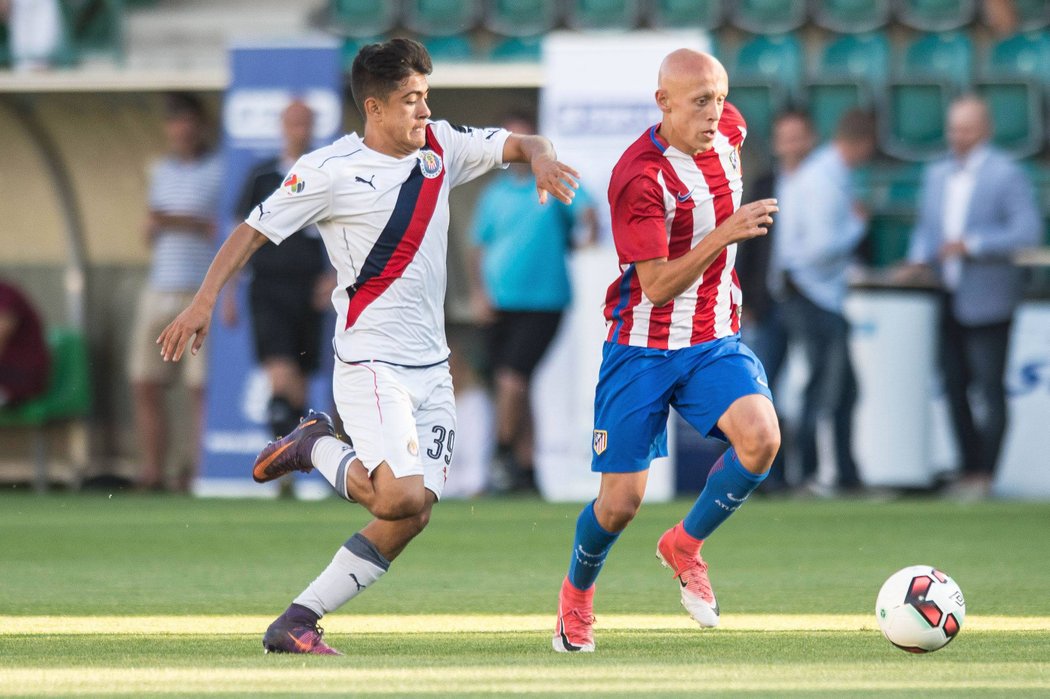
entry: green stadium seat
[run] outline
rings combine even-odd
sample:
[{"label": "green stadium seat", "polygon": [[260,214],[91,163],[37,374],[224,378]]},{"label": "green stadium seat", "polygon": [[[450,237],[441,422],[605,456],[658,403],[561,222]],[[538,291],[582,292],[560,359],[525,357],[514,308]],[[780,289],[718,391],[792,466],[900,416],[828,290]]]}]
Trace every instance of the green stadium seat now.
[{"label": "green stadium seat", "polygon": [[10,65],[11,60],[7,26],[6,24],[0,24],[0,67],[6,67]]},{"label": "green stadium seat", "polygon": [[1009,37],[991,45],[984,70],[990,79],[997,76],[1026,77],[1050,85],[1050,33],[1042,32],[1030,32]]},{"label": "green stadium seat", "polygon": [[542,34],[537,36],[509,37],[495,44],[490,51],[489,59],[495,61],[513,61],[540,62],[542,53]]},{"label": "green stadium seat", "polygon": [[876,215],[872,217],[869,226],[867,247],[869,251],[869,262],[873,267],[880,268],[889,267],[904,260],[907,256],[911,233],[914,224],[912,214],[906,215]]},{"label": "green stadium seat", "polygon": [[487,4],[487,11],[484,18],[485,27],[494,33],[510,37],[533,36],[550,31],[556,26],[559,20],[559,10],[557,0],[491,0]]},{"label": "green stadium seat", "polygon": [[14,407],[0,410],[0,428],[31,428],[34,432],[36,469],[35,486],[38,491],[46,489],[48,462],[48,439],[45,428],[50,424],[85,416],[90,411],[92,400],[88,351],[85,339],[79,331],[67,328],[52,328],[48,333],[48,342],[51,354],[51,373],[47,390],[42,396],[22,403]]},{"label": "green stadium seat", "polygon": [[740,28],[756,34],[778,34],[794,30],[802,26],[806,19],[806,3],[795,0],[737,0],[731,4],[733,24]]},{"label": "green stadium seat", "polygon": [[1050,25],[1050,4],[1045,0],[1013,0],[1013,7],[1018,19],[1019,28],[1023,31],[1030,31],[1044,28]]},{"label": "green stadium seat", "polygon": [[728,99],[742,114],[747,124],[749,138],[756,136],[765,143],[769,143],[773,121],[777,114],[782,111],[787,103],[787,96],[776,83],[762,82],[749,83],[743,80],[738,80],[731,84]]},{"label": "green stadium seat", "polygon": [[968,85],[972,76],[974,50],[969,36],[962,32],[945,32],[920,36],[906,47],[900,74],[909,78],[917,77],[926,79],[930,78],[949,81],[959,86]]},{"label": "green stadium seat", "polygon": [[842,33],[853,33],[868,32],[883,27],[888,23],[890,15],[890,0],[825,0],[814,4],[813,13],[814,23],[826,29]]},{"label": "green stadium seat", "polygon": [[629,30],[638,26],[641,15],[642,6],[639,0],[574,0],[565,4],[565,16],[566,24],[570,27],[578,30],[611,29]]},{"label": "green stadium seat", "polygon": [[846,111],[859,107],[863,108],[872,106],[872,94],[867,85],[847,80],[837,82],[829,81],[812,82],[807,85],[805,94],[808,111],[812,119],[814,128],[822,141],[828,139],[833,135],[839,120]]},{"label": "green stadium seat", "polygon": [[848,78],[867,83],[873,86],[880,86],[887,80],[890,68],[890,45],[886,35],[880,32],[840,36],[827,44],[821,53],[819,61],[819,73],[820,77]]},{"label": "green stadium seat", "polygon": [[477,58],[469,37],[462,35],[454,36],[423,36],[419,38],[435,61],[467,61]]},{"label": "green stadium seat", "polygon": [[797,92],[803,71],[803,58],[802,49],[797,37],[791,34],[758,36],[741,46],[737,54],[734,68],[731,72],[734,82],[741,80],[753,82],[766,81],[781,86],[793,94]]},{"label": "green stadium seat", "polygon": [[946,147],[944,135],[945,114],[955,91],[946,83],[932,80],[927,82],[916,81],[891,83],[886,91],[884,104],[880,110],[880,143],[884,152],[902,160],[913,162],[928,160],[942,153]]},{"label": "green stadium seat", "polygon": [[468,32],[476,27],[481,16],[481,6],[479,0],[406,0],[403,4],[403,22],[406,28],[414,32],[431,37],[447,37]]},{"label": "green stadium seat", "polygon": [[934,32],[951,30],[965,26],[973,20],[975,12],[975,0],[899,0],[897,7],[897,16],[901,23],[916,29]]},{"label": "green stadium seat", "polygon": [[58,64],[72,64],[91,57],[103,56],[117,63],[122,63],[124,56],[124,0],[68,0],[60,4],[65,25],[64,42],[58,53],[57,60]]},{"label": "green stadium seat", "polygon": [[371,37],[391,31],[396,26],[398,19],[397,4],[381,0],[331,0],[329,8],[333,28],[344,36],[359,38],[364,37]]},{"label": "green stadium seat", "polygon": [[654,0],[651,6],[648,17],[651,26],[663,29],[672,28],[691,28],[714,29],[721,24],[723,16],[723,3],[719,0]]},{"label": "green stadium seat", "polygon": [[1044,128],[1041,92],[1038,85],[1025,79],[1008,80],[1001,78],[992,81],[980,82],[975,85],[976,91],[984,97],[989,107],[993,124],[993,142],[1018,157],[1026,157],[1038,153],[1042,148],[1044,140]]}]

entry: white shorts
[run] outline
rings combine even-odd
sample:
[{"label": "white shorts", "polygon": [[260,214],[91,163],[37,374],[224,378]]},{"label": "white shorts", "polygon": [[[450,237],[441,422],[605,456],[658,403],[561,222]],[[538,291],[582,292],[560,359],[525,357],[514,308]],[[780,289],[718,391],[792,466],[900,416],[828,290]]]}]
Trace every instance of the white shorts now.
[{"label": "white shorts", "polygon": [[440,499],[451,463],[455,439],[456,415],[452,381],[447,363],[425,368],[411,368],[376,362],[348,364],[336,360],[333,381],[334,397],[345,431],[362,463],[370,474],[383,462],[387,463],[396,478],[423,474],[425,487]]}]

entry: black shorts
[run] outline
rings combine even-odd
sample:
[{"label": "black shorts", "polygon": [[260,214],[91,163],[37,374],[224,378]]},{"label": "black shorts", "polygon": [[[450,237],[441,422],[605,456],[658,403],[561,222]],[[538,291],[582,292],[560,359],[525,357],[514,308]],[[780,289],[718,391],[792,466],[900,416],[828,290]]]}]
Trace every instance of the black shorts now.
[{"label": "black shorts", "polygon": [[315,277],[275,279],[269,277],[254,277],[249,288],[249,299],[257,359],[262,362],[268,359],[283,358],[293,360],[306,375],[319,369],[324,314],[314,309],[313,300]]},{"label": "black shorts", "polygon": [[555,312],[529,311],[497,311],[495,323],[489,328],[488,346],[489,354],[489,367],[494,372],[500,369],[510,369],[527,378],[530,377],[557,333],[563,313],[559,311]]}]

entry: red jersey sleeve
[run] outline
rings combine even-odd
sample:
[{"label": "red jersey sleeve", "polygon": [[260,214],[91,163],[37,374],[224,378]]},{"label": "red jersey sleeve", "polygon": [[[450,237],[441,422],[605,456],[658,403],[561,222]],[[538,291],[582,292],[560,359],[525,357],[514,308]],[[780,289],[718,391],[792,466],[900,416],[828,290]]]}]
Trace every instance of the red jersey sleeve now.
[{"label": "red jersey sleeve", "polygon": [[731,145],[736,146],[740,146],[746,137],[747,129],[746,123],[742,115],[734,105],[727,101],[724,104],[723,112],[719,122],[718,128],[721,133],[727,136]]},{"label": "red jersey sleeve", "polygon": [[625,264],[668,256],[668,236],[665,222],[666,215],[662,189],[654,177],[646,172],[630,178],[616,191],[611,191],[611,222],[614,241],[621,263]]}]

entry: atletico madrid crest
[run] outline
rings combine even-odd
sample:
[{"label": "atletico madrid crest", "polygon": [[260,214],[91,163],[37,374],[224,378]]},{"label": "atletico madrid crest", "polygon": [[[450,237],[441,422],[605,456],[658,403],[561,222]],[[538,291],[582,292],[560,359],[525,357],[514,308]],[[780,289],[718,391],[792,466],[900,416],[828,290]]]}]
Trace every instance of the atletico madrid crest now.
[{"label": "atletico madrid crest", "polygon": [[608,435],[606,430],[596,430],[593,431],[593,449],[596,455],[601,455],[607,448]]}]

